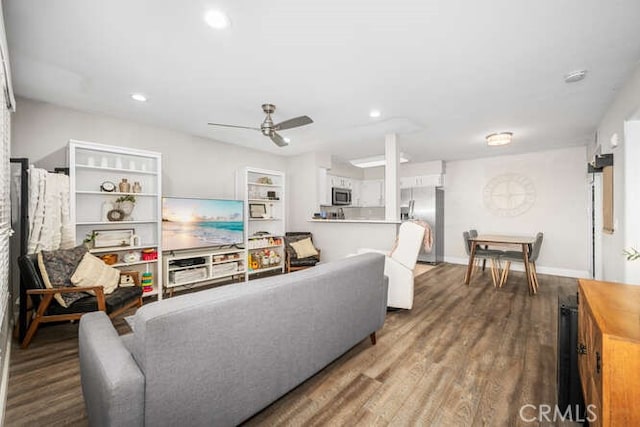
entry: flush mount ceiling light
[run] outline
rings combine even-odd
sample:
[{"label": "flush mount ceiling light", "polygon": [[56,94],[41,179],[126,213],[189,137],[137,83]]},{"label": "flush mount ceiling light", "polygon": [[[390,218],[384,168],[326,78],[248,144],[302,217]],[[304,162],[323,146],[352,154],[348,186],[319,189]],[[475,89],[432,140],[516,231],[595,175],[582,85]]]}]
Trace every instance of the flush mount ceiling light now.
[{"label": "flush mount ceiling light", "polygon": [[[365,168],[384,166],[386,165],[386,160],[384,155],[374,156],[365,158],[350,160],[350,163],[356,167]],[[400,153],[400,158],[399,162],[403,163],[410,162],[408,158],[404,153]]]},{"label": "flush mount ceiling light", "polygon": [[381,115],[381,111],[379,110],[373,109],[375,110],[371,110],[369,114],[369,117],[374,118],[379,118]]},{"label": "flush mount ceiling light", "polygon": [[572,83],[580,81],[584,79],[586,75],[587,71],[588,70],[578,70],[573,72],[572,72],[565,75],[564,78],[565,83]]},{"label": "flush mount ceiling light", "polygon": [[226,28],[230,26],[230,20],[228,16],[224,12],[217,10],[210,10],[205,13],[204,18],[205,22],[211,27],[218,30]]},{"label": "flush mount ceiling light", "polygon": [[140,93],[133,93],[132,95],[131,93],[131,98],[136,101],[141,102],[145,102],[147,101],[147,97],[144,95]]},{"label": "flush mount ceiling light", "polygon": [[283,137],[283,138],[286,143],[290,143],[291,141],[292,140],[288,137]]},{"label": "flush mount ceiling light", "polygon": [[487,144],[490,146],[498,146],[510,144],[512,141],[513,132],[501,132],[499,133],[493,133],[486,136]]}]

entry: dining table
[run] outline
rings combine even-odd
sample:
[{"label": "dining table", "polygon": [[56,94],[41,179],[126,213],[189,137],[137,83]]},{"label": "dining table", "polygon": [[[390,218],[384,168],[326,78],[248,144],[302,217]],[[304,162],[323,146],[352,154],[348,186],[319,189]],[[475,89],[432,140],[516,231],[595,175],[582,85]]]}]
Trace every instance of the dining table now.
[{"label": "dining table", "polygon": [[476,251],[479,245],[487,248],[521,246],[522,253],[530,295],[536,294],[531,273],[531,268],[529,258],[532,248],[532,246],[536,239],[536,236],[517,235],[486,234],[468,238],[471,245],[470,252],[469,261],[465,277],[465,284],[469,285],[475,259]]}]

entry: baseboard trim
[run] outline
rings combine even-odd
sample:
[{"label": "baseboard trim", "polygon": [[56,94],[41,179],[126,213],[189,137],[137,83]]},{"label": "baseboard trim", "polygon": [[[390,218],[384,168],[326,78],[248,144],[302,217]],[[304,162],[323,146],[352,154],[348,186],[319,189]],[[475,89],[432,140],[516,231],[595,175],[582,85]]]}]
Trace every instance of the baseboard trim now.
[{"label": "baseboard trim", "polygon": [[[581,278],[590,278],[588,270],[579,270],[551,267],[547,267],[537,264],[536,266],[538,274],[546,274],[564,277]],[[456,264],[468,265],[468,258],[450,257],[445,257],[445,262]],[[513,271],[525,271],[524,266],[520,263],[512,263],[510,269]]]},{"label": "baseboard trim", "polygon": [[[3,347],[5,350],[3,359],[2,374],[0,386],[0,424],[1,426],[5,425],[5,418],[9,377],[9,370],[11,354],[11,342],[12,338],[11,327],[8,326],[5,340]],[[9,326],[11,326],[10,321]]]}]

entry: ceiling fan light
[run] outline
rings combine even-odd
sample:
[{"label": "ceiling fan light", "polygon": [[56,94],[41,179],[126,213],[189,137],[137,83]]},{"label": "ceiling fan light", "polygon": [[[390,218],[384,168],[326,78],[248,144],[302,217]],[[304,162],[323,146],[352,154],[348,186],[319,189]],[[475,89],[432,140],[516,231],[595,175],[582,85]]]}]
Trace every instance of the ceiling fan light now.
[{"label": "ceiling fan light", "polygon": [[487,144],[490,146],[499,146],[506,145],[511,143],[513,134],[512,132],[502,132],[498,133],[493,133],[486,136]]},{"label": "ceiling fan light", "polygon": [[205,22],[211,27],[218,30],[226,28],[230,26],[230,20],[228,16],[224,12],[217,10],[210,10],[205,13],[204,18]]},{"label": "ceiling fan light", "polygon": [[145,102],[147,101],[147,97],[144,94],[140,93],[133,93],[132,95],[131,93],[131,98],[136,101],[141,102]]}]

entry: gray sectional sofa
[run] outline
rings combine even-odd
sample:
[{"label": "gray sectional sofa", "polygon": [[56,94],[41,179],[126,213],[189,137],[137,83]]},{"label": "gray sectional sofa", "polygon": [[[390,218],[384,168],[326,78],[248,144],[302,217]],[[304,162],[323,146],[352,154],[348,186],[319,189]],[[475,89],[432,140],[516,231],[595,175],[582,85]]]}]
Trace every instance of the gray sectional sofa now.
[{"label": "gray sectional sofa", "polygon": [[325,264],[299,272],[205,290],[148,304],[137,310],[133,320],[133,333],[119,336],[108,317],[101,312],[87,314],[80,320],[79,345],[82,388],[90,424],[94,426],[214,426],[235,425],[250,417],[307,379],[358,343],[382,327],[386,313],[387,283],[384,274],[384,255],[364,254]]}]

